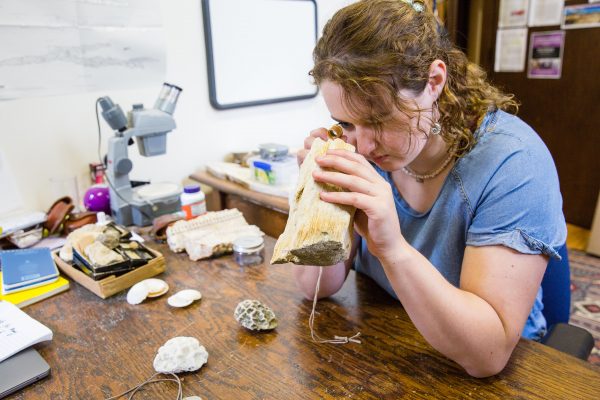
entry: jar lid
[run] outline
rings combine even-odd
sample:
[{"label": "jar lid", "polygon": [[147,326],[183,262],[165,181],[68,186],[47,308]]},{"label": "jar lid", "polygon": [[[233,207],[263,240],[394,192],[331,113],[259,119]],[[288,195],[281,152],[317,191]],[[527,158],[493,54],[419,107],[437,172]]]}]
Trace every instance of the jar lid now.
[{"label": "jar lid", "polygon": [[275,161],[284,159],[287,155],[289,151],[288,147],[284,145],[272,143],[259,144],[259,153],[261,158],[268,160],[273,160]]},{"label": "jar lid", "polygon": [[193,185],[186,185],[184,188],[184,192],[187,193],[195,193],[200,192],[200,186],[195,184],[191,184]]},{"label": "jar lid", "polygon": [[262,237],[258,236],[244,236],[238,238],[234,240],[233,245],[233,251],[238,252],[248,252],[258,250],[264,245],[264,241]]}]

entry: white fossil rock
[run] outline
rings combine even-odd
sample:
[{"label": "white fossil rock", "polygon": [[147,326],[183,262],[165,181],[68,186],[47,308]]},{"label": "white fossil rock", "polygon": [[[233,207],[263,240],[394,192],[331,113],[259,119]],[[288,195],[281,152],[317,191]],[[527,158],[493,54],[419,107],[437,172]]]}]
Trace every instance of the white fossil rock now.
[{"label": "white fossil rock", "polygon": [[96,241],[91,244],[85,247],[84,251],[85,255],[90,262],[94,265],[99,266],[104,266],[116,263],[122,262],[125,260],[123,256],[106,246],[102,242]]},{"label": "white fossil rock", "polygon": [[191,260],[197,260],[232,251],[232,243],[240,236],[265,236],[257,226],[248,224],[239,210],[235,209],[229,209],[220,211],[207,213],[188,221],[179,221],[167,229],[167,241],[172,251],[179,252],[186,250]]},{"label": "white fossil rock", "polygon": [[235,319],[244,327],[251,330],[267,330],[274,329],[278,324],[277,318],[272,310],[267,306],[261,303],[260,301],[247,299],[238,304],[234,312]]},{"label": "white fossil rock", "polygon": [[324,141],[316,137],[301,167],[295,194],[290,200],[290,211],[284,232],[279,237],[274,248],[271,263],[286,263],[291,262],[297,264],[325,266],[334,265],[349,258],[353,234],[353,220],[356,208],[327,202],[320,199],[320,193],[324,191],[343,191],[341,187],[319,183],[313,179],[312,172],[321,170],[315,159],[332,149],[355,150],[353,146],[339,139]]},{"label": "white fossil rock", "polygon": [[62,247],[59,252],[59,257],[67,262],[71,262],[73,258],[73,244],[85,237],[89,237],[88,242],[90,243],[94,241],[103,231],[104,227],[94,224],[89,224],[75,230],[68,235],[66,239],[65,243]]},{"label": "white fossil rock", "polygon": [[169,339],[164,345],[160,347],[154,360],[153,365],[155,370],[160,373],[176,373],[188,371],[194,371],[199,369],[208,361],[208,353],[204,346],[200,345],[199,341],[195,338],[182,336]]}]

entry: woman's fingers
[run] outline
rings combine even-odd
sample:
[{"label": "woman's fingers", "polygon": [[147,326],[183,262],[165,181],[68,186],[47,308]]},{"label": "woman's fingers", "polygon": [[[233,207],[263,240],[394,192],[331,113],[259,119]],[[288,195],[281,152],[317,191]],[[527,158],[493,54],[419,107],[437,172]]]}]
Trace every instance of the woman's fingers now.
[{"label": "woman's fingers", "polygon": [[339,204],[353,206],[358,209],[363,210],[368,214],[369,214],[368,210],[374,206],[373,197],[362,193],[350,192],[320,192],[320,198],[324,201]]},{"label": "woman's fingers", "polygon": [[304,139],[304,149],[298,151],[297,156],[298,165],[301,165],[312,146],[314,140],[318,137],[324,140],[328,139],[327,129],[323,128],[319,128],[310,132],[310,135]]},{"label": "woman's fingers", "polygon": [[328,152],[325,156],[317,157],[316,160],[317,164],[322,168],[329,168],[350,175],[359,177],[371,182],[374,182],[380,179],[379,175],[368,162],[363,163],[359,158],[363,156],[354,157],[354,153],[347,151],[336,151],[336,154]]},{"label": "woman's fingers", "polygon": [[372,183],[362,178],[335,171],[317,170],[313,172],[313,177],[315,181],[336,185],[353,192],[363,193],[369,195],[374,195],[376,186]]},{"label": "woman's fingers", "polygon": [[332,149],[334,150],[329,150],[327,151],[327,155],[331,155],[338,156],[360,163],[367,166],[371,166],[371,165],[366,159],[364,156],[358,153],[352,152],[348,150],[338,149]]},{"label": "woman's fingers", "polygon": [[313,142],[317,137],[322,139],[324,140],[328,140],[328,136],[327,129],[323,128],[319,128],[310,132],[310,134],[304,141],[304,148],[309,150],[311,147]]}]

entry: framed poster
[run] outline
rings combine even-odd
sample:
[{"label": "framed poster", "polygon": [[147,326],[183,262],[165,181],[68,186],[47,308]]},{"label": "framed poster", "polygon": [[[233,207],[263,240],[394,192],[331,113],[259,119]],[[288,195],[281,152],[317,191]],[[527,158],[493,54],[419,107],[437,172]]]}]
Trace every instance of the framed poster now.
[{"label": "framed poster", "polygon": [[226,109],[310,98],[316,96],[317,89],[308,73],[313,65],[312,54],[317,38],[317,6],[315,0],[202,0],[210,104],[217,109]]}]

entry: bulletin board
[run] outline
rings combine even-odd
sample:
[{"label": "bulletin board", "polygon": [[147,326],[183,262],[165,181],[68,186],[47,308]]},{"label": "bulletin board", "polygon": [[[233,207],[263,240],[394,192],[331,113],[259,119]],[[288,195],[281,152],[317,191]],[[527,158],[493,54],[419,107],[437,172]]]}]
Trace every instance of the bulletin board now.
[{"label": "bulletin board", "polygon": [[215,109],[226,109],[310,98],[316,96],[317,89],[308,73],[313,65],[312,54],[317,38],[317,6],[315,0],[202,0],[210,102]]}]

